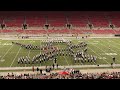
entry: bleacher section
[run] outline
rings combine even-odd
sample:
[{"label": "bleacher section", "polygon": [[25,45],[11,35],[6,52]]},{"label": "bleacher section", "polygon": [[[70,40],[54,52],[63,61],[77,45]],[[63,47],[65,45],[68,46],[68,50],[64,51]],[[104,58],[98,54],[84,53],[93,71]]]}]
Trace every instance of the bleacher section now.
[{"label": "bleacher section", "polygon": [[120,12],[111,12],[113,13],[109,13],[108,15],[110,19],[112,24],[113,24],[117,27],[120,27]]},{"label": "bleacher section", "polygon": [[89,14],[89,19],[91,23],[92,23],[94,27],[108,27],[109,26],[109,22],[108,21],[105,17],[104,13],[101,13],[97,12],[95,13],[89,13],[88,16]]},{"label": "bleacher section", "polygon": [[48,23],[51,27],[55,26],[53,27],[63,27],[64,26],[65,27],[67,23],[66,16],[63,14],[56,13],[56,14],[47,15],[47,25]]},{"label": "bleacher section", "polygon": [[[58,12],[38,12],[22,12],[24,11],[18,12],[7,12],[2,11],[1,13],[0,11],[0,24],[5,24],[5,28],[4,29],[0,29],[0,33],[14,33],[12,32],[18,33],[35,34],[120,34],[120,12],[68,12],[70,11],[62,12],[64,11]],[[28,25],[26,30],[25,28],[24,30],[23,25],[24,23]],[[68,23],[69,24],[73,27],[69,29],[66,27]],[[115,27],[113,29],[108,26],[111,24],[115,25]],[[88,25],[88,24],[92,24],[93,26],[93,28],[91,30]],[[48,27],[46,30],[45,25],[49,25],[49,29]],[[106,28],[108,29],[105,29]]]},{"label": "bleacher section", "polygon": [[26,18],[26,22],[25,20],[26,24],[28,24],[29,27],[44,27],[44,25],[46,22],[46,18],[44,16],[40,15],[38,16],[27,16]]},{"label": "bleacher section", "polygon": [[88,23],[88,18],[85,13],[84,15],[80,13],[73,13],[75,12],[71,13],[68,15],[68,21],[71,25],[72,23],[72,26],[79,27],[86,27]]}]

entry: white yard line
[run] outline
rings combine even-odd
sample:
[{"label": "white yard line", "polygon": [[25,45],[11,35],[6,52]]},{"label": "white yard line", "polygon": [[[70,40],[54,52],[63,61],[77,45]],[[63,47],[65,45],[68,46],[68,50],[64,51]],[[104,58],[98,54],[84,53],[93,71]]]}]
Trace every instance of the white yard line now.
[{"label": "white yard line", "polygon": [[66,61],[69,67],[69,64],[66,58],[65,59],[65,55],[64,58]]},{"label": "white yard line", "polygon": [[[10,47],[12,48],[14,45],[14,44]],[[7,43],[9,41],[8,39]],[[5,56],[6,56],[6,55],[5,54]]]},{"label": "white yard line", "polygon": [[27,56],[30,57],[29,54],[30,56],[30,51],[31,51],[30,49]]},{"label": "white yard line", "polygon": [[[29,54],[30,56],[31,49],[30,49],[27,56],[30,57]],[[32,40],[33,42],[33,39]],[[31,43],[30,42],[30,44],[31,44]]]},{"label": "white yard line", "polygon": [[[10,68],[13,64],[16,58],[20,51],[22,47],[20,47],[17,53],[10,66]],[[24,41],[25,43],[25,40]]]},{"label": "white yard line", "polygon": [[[91,49],[91,51],[97,55],[97,56],[102,57],[97,53],[89,47],[87,46],[90,50]],[[110,64],[108,61],[103,58],[102,61],[103,59],[106,63]],[[88,42],[86,38],[85,40],[87,42]]]},{"label": "white yard line", "polygon": [[[30,49],[27,56],[30,57],[29,55],[30,55],[31,49]],[[31,45],[31,40],[30,43]],[[26,63],[25,66],[26,68]],[[33,39],[32,40],[33,42]],[[31,59],[32,58],[30,58],[30,59]]]},{"label": "white yard line", "polygon": [[[4,46],[0,47],[1,48],[2,48],[6,45],[2,45]],[[6,43],[10,40],[8,40],[4,43]],[[1,41],[1,43],[2,43],[2,42]]]},{"label": "white yard line", "polygon": [[[112,49],[109,49],[112,51],[117,53],[118,55],[119,53]],[[106,46],[100,43],[101,45],[107,48],[110,48]],[[120,62],[120,61],[116,60],[119,62]],[[101,38],[100,40],[102,41]],[[110,45],[110,44],[109,43],[109,45]],[[111,55],[111,57],[112,57],[112,56]]]},{"label": "white yard line", "polygon": [[[104,52],[105,54],[106,52],[95,45],[94,44],[90,44],[96,47],[100,50]],[[110,57],[114,58],[111,56],[110,56]]]},{"label": "white yard line", "polygon": [[[86,40],[89,40],[85,38],[84,40],[81,40],[79,41],[83,41],[87,43],[89,42]],[[95,63],[91,62],[91,65],[95,65]],[[87,45],[87,47],[88,47],[88,46]]]},{"label": "white yard line", "polygon": [[[15,52],[9,52],[12,53],[17,53]],[[21,53],[25,53],[27,52],[23,52]]]},{"label": "white yard line", "polygon": [[[69,64],[66,58],[65,59],[65,55],[64,58],[67,64],[69,65]],[[59,42],[58,44],[59,48],[60,48]]]},{"label": "white yard line", "polygon": [[[118,41],[118,40],[115,39],[115,41],[119,42]],[[120,45],[120,44],[115,42],[116,44]],[[113,40],[113,42],[114,42],[114,41]]]},{"label": "white yard line", "polygon": [[[108,41],[110,41],[116,44],[120,45],[120,44],[117,43],[112,40],[108,40]],[[120,48],[117,47],[116,46],[112,45],[113,47],[115,47],[120,50]],[[106,40],[107,40],[107,39]]]},{"label": "white yard line", "polygon": [[[28,55],[30,57],[29,55],[31,51],[30,49]],[[41,49],[40,51],[39,55],[41,53]],[[39,42],[40,44],[41,46],[41,42]],[[33,38],[32,41],[34,41]],[[39,41],[40,41],[40,40],[39,39]],[[31,42],[31,44],[32,44],[32,43]],[[41,64],[40,65],[41,67]]]},{"label": "white yard line", "polygon": [[[111,45],[110,42],[108,42],[112,40],[105,39],[105,40],[109,41],[107,42],[110,46]],[[117,46],[112,45],[114,47],[118,49],[120,49],[120,48],[115,47]],[[109,49],[111,50],[115,52],[117,52],[113,50],[113,49]],[[101,44],[102,45],[106,47],[105,45]],[[101,39],[100,40],[103,42]],[[108,46],[107,48],[109,48]],[[113,42],[114,41],[112,41],[112,42]]]},{"label": "white yard line", "polygon": [[[95,45],[93,46],[95,46],[105,53],[106,53],[106,52]],[[113,58],[113,57],[109,55],[109,56]],[[120,62],[120,61],[116,60],[116,61]],[[92,45],[93,45],[93,44],[92,43]],[[102,45],[102,44],[101,43],[101,45]],[[104,45],[103,44],[103,46],[104,46]]]},{"label": "white yard line", "polygon": [[[40,47],[41,45],[41,41],[39,39],[40,43]],[[40,52],[41,54],[41,50],[40,48]],[[41,62],[40,65],[41,67]]]},{"label": "white yard line", "polygon": [[21,47],[20,47],[17,53],[10,66],[10,68],[13,64],[15,60],[21,49]]},{"label": "white yard line", "polygon": [[[95,53],[96,55],[102,57],[100,55],[96,53],[96,52],[89,47],[87,48],[91,49],[91,51]],[[109,63],[105,60],[103,59],[106,63],[111,64]]]},{"label": "white yard line", "polygon": [[12,45],[7,51],[1,59],[2,60],[11,49],[14,45]]},{"label": "white yard line", "polygon": [[[112,46],[118,49],[120,49],[120,48],[117,47],[113,45]],[[105,39],[108,41],[111,41],[114,42],[111,40]],[[108,42],[109,46],[111,44]],[[113,50],[112,48],[111,50]]]}]

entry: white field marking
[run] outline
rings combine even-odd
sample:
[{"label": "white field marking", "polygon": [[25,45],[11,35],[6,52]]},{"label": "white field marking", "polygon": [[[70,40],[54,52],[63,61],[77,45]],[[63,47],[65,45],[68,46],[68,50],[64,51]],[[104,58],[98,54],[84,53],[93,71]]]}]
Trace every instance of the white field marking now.
[{"label": "white field marking", "polygon": [[3,60],[0,60],[2,62],[6,61],[4,60],[6,59],[1,59]]},{"label": "white field marking", "polygon": [[0,44],[1,45],[3,46],[12,45],[12,43],[2,43],[4,44]]},{"label": "white field marking", "polygon": [[28,58],[29,56],[31,50],[29,50],[28,54]]},{"label": "white field marking", "polygon": [[115,39],[114,41],[110,40],[113,42],[114,42],[119,45],[120,45],[120,44],[115,42],[116,40],[117,42],[119,41]]},{"label": "white field marking", "polygon": [[[65,55],[64,58],[67,64],[69,65],[69,64],[66,58],[65,59]],[[58,44],[58,45],[60,49],[59,42]]]},{"label": "white field marking", "polygon": [[[104,52],[105,54],[106,52],[95,45],[94,46],[96,47],[100,50]],[[114,58],[111,56],[110,56],[110,57]]]},{"label": "white field marking", "polygon": [[[95,51],[88,47],[90,49],[98,56],[101,57],[100,55],[95,52]],[[103,59],[106,63],[110,64],[108,61],[104,60],[104,57]]]},{"label": "white field marking", "polygon": [[[20,47],[17,53],[10,66],[10,68],[13,64],[15,60],[21,49],[21,47]],[[24,41],[25,43],[25,40]]]},{"label": "white field marking", "polygon": [[[30,48],[28,55],[29,57],[29,55],[31,51],[31,50]],[[29,42],[32,43],[30,42],[36,42],[34,41],[33,40],[33,38],[32,41]]]},{"label": "white field marking", "polygon": [[64,58],[66,61],[69,67],[69,64],[66,58],[65,59],[65,55]]},{"label": "white field marking", "polygon": [[21,47],[20,47],[17,53],[10,66],[11,67],[15,60],[21,49]]},{"label": "white field marking", "polygon": [[[9,41],[9,40],[8,39],[8,41]],[[17,41],[18,41],[18,40],[17,39]],[[14,44],[13,45],[14,47]]]},{"label": "white field marking", "polygon": [[[86,42],[88,43],[87,39],[82,40]],[[96,63],[92,62],[93,63],[89,63],[93,65]],[[80,49],[82,50],[81,47]],[[83,65],[82,62],[81,64]],[[90,43],[89,42],[89,44],[90,44]]]},{"label": "white field marking", "polygon": [[92,41],[95,42],[100,42],[98,41]]},{"label": "white field marking", "polygon": [[12,45],[3,56],[1,59],[2,60],[10,50],[14,45]]},{"label": "white field marking", "polygon": [[[41,45],[41,41],[39,39],[40,43],[40,47]],[[41,48],[40,50],[40,55],[41,53]],[[41,62],[40,65],[41,67]]]},{"label": "white field marking", "polygon": [[[112,51],[117,53],[119,53],[114,50],[110,48],[111,52]],[[102,45],[105,47],[106,47],[106,46],[100,43]],[[102,41],[101,38],[100,40]],[[109,48],[108,46],[107,48]]]},{"label": "white field marking", "polygon": [[[30,49],[27,56],[30,57],[29,55],[31,50]],[[32,42],[31,40],[30,43]],[[26,63],[25,66],[26,68]]]},{"label": "white field marking", "polygon": [[32,43],[30,42],[36,42],[34,41],[33,40],[33,38],[32,41],[29,42]]},{"label": "white field marking", "polygon": [[[9,52],[12,53],[17,53],[15,52]],[[21,53],[25,53],[27,52],[23,52]],[[3,53],[5,52],[0,52]],[[1,56],[0,55],[0,57],[1,57]]]},{"label": "white field marking", "polygon": [[[97,42],[99,41],[94,41],[96,42],[92,41],[94,42],[90,44],[99,44]],[[89,44],[87,40],[89,39],[85,39],[85,43],[86,41],[89,45],[90,43]],[[94,66],[95,63],[92,62]],[[95,53],[93,50],[92,51]]]},{"label": "white field marking", "polygon": [[106,57],[99,57],[99,59],[106,59]]},{"label": "white field marking", "polygon": [[[98,48],[105,53],[107,53],[105,51],[96,46]],[[109,56],[113,58],[110,54]],[[120,61],[116,60],[116,61],[120,62]],[[102,45],[101,42],[100,44]],[[95,45],[94,44],[94,46],[95,46]],[[104,45],[103,44],[103,46],[104,46]]]},{"label": "white field marking", "polygon": [[[112,40],[105,39],[112,42],[118,44],[118,43],[117,43]],[[120,48],[117,47],[113,45],[112,46],[120,50]],[[120,45],[120,44],[119,44],[119,45]]]},{"label": "white field marking", "polygon": [[99,44],[94,42],[92,42],[94,43],[91,42],[87,44]]},{"label": "white field marking", "polygon": [[[27,56],[30,57],[29,55],[30,55],[31,49],[30,49]],[[32,43],[30,42],[36,42],[34,41],[33,40],[33,38],[32,41],[29,42]],[[25,66],[26,68],[26,63]],[[30,58],[30,59],[31,59],[32,58]]]},{"label": "white field marking", "polygon": [[[8,39],[5,43],[9,42],[9,41]],[[2,45],[2,47],[0,47],[1,48],[5,46],[6,45]]]},{"label": "white field marking", "polygon": [[105,55],[118,55],[115,53],[104,53],[106,54],[102,54]]},{"label": "white field marking", "polygon": [[[83,40],[89,44],[87,40],[88,39],[85,39]],[[96,63],[93,62],[90,64],[94,65]],[[82,50],[82,49],[81,48],[81,50]]]},{"label": "white field marking", "polygon": [[[110,50],[117,53],[115,50],[111,49]],[[106,47],[106,46],[100,43],[101,45]],[[114,58],[111,56],[110,56],[110,57]],[[119,62],[120,62],[120,61],[116,60]],[[100,40],[102,41],[101,38]],[[104,52],[106,53],[105,50]],[[109,48],[108,46],[107,48]],[[109,43],[109,45],[110,45],[110,44]]]},{"label": "white field marking", "polygon": [[[109,45],[110,45],[109,42],[114,42],[112,40],[104,39],[107,40]],[[120,49],[120,48],[117,47],[113,45],[112,46],[118,49]],[[102,40],[101,39],[101,41],[102,41]],[[116,42],[116,44],[117,44],[117,43]]]}]

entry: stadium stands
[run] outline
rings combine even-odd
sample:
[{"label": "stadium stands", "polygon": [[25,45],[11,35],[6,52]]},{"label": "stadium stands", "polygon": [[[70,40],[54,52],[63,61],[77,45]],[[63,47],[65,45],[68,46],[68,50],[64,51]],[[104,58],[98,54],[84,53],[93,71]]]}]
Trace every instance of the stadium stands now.
[{"label": "stadium stands", "polygon": [[[57,12],[26,12],[20,11],[22,12],[0,12],[0,22],[1,24],[5,24],[5,28],[2,30],[0,31],[3,33],[9,33],[14,31],[20,33],[42,34],[49,33],[47,34],[57,33],[62,34],[66,33],[77,34],[75,33],[84,34],[88,33],[90,34],[94,33],[95,34],[120,34],[120,28],[119,30],[120,25],[120,21],[119,23],[120,17],[120,12],[63,12],[65,11]],[[24,32],[23,23],[24,25],[24,23],[28,25],[27,28]],[[69,24],[71,25],[71,29],[70,27],[69,29],[66,27],[68,23]],[[108,26],[111,24],[115,26],[115,27],[112,28]],[[93,26],[91,29],[88,24],[92,24]],[[48,28],[45,28],[45,25],[48,25]],[[107,28],[109,29],[104,29]]]},{"label": "stadium stands", "polygon": [[75,71],[73,71],[69,73],[67,71],[65,74],[65,70],[63,74],[57,73],[58,72],[49,74],[44,73],[40,74],[36,73],[38,74],[32,74],[28,73],[22,74],[22,73],[17,75],[13,73],[11,74],[8,73],[7,75],[0,75],[0,79],[120,79],[120,72],[108,72],[94,73],[85,73],[77,72],[77,70]]},{"label": "stadium stands", "polygon": [[38,16],[30,16],[28,17],[27,15],[26,19],[26,23],[27,23],[29,27],[41,27],[39,26],[43,27],[46,22],[46,18],[40,15]]},{"label": "stadium stands", "polygon": [[72,15],[74,16],[70,16],[68,17],[68,21],[71,25],[72,23],[72,26],[81,27],[86,27],[87,25],[87,18],[83,16],[76,16]]},{"label": "stadium stands", "polygon": [[112,24],[116,26],[116,27],[120,27],[120,21],[119,23],[120,19],[120,12],[111,12],[113,13],[109,13],[108,16]]},{"label": "stadium stands", "polygon": [[108,27],[109,26],[109,22],[108,21],[105,17],[104,13],[100,13],[99,12],[95,13],[91,13],[89,14],[89,18],[90,22],[95,26],[93,27]]}]

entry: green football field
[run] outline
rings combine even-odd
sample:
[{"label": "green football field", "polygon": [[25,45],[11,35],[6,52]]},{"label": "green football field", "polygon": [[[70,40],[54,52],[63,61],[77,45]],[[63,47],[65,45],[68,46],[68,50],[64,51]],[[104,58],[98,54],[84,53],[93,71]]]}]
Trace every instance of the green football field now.
[{"label": "green football field", "polygon": [[[71,39],[72,43],[77,44],[83,41],[85,41],[88,45],[88,51],[87,51],[90,55],[94,55],[97,56],[97,63],[95,64],[109,64],[113,62],[112,57],[115,57],[116,59],[116,63],[119,64],[120,64],[120,38],[92,38],[90,39]],[[21,47],[11,43],[13,42],[11,41],[18,42],[24,44],[29,44],[36,45],[40,46],[43,45],[42,41],[40,40],[0,40],[0,67],[26,67],[33,66],[33,64],[18,64],[18,62],[17,62],[19,57],[28,56],[32,59],[35,55],[42,53],[42,50],[29,50]],[[72,57],[68,56],[58,56],[57,59],[57,63],[60,65],[81,65],[81,63],[74,63],[74,61]],[[50,61],[44,62],[40,64],[34,64],[34,66],[41,66],[52,65],[53,63],[53,62],[51,59]],[[64,44],[54,44],[59,48],[65,48],[68,47]],[[85,65],[93,65],[96,63],[90,63],[86,62]],[[109,47],[110,45],[110,49],[109,51]],[[75,49],[74,51],[76,51]]]}]

